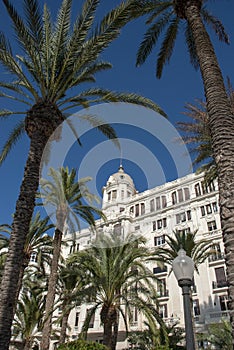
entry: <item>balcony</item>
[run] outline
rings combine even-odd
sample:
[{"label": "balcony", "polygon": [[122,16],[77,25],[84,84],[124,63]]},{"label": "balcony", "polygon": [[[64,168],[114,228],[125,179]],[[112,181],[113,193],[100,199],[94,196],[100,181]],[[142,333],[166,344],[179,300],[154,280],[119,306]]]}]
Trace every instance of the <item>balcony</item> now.
[{"label": "balcony", "polygon": [[220,260],[224,260],[225,258],[225,254],[220,252],[220,253],[213,254],[208,257],[209,264],[210,263],[215,262]]},{"label": "balcony", "polygon": [[158,298],[168,298],[169,296],[169,290],[167,289],[163,290],[158,290],[157,293]]},{"label": "balcony", "polygon": [[227,280],[221,280],[219,281],[214,281],[212,282],[212,286],[213,290],[215,289],[224,288],[228,286]]}]

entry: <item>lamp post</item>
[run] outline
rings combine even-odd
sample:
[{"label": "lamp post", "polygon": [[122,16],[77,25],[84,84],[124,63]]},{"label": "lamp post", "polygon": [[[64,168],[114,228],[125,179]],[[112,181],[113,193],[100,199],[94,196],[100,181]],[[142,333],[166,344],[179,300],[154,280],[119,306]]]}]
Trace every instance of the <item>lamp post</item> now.
[{"label": "lamp post", "polygon": [[178,256],[173,260],[172,265],[173,271],[178,282],[178,284],[182,289],[183,300],[184,310],[185,325],[186,341],[186,350],[195,350],[195,344],[193,328],[190,300],[190,288],[192,284],[193,277],[194,271],[194,263],[192,259],[186,255],[185,249],[180,249],[178,252]]}]

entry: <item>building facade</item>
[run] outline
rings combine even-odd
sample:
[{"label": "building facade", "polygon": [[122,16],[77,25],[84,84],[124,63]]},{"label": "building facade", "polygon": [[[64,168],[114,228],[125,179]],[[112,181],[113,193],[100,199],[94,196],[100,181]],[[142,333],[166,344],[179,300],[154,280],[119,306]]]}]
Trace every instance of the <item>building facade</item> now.
[{"label": "building facade", "polygon": [[[214,243],[214,253],[204,263],[199,266],[199,275],[195,271],[194,284],[192,289],[193,309],[196,331],[203,332],[208,324],[218,322],[223,318],[228,317],[228,307],[227,284],[225,271],[224,250],[220,225],[217,183],[213,183],[209,186],[205,186],[202,175],[191,174],[140,193],[136,190],[133,180],[124,170],[121,165],[118,172],[110,176],[103,190],[103,196],[102,209],[107,218],[107,222],[97,221],[97,234],[110,233],[123,237],[131,232],[145,236],[149,247],[166,247],[165,234],[173,235],[173,231],[180,230],[188,233],[197,230],[196,239],[207,239]],[[173,273],[170,273],[170,267],[161,268],[153,264],[148,267],[158,276],[157,290],[159,301],[159,311],[165,322],[171,324],[178,322],[179,326],[184,327],[183,302],[181,292]],[[69,333],[70,339],[76,339],[81,330],[89,305],[83,305],[71,311],[69,321],[70,329]],[[88,247],[95,234],[88,229],[84,229],[77,236],[76,244],[70,243],[64,248],[63,255],[66,257],[73,252]],[[99,313],[97,311],[90,325],[88,338],[102,343],[102,330]],[[129,326],[131,330],[143,330],[142,316],[135,311],[133,321]],[[119,333],[118,349],[127,349],[124,324],[120,322]],[[69,242],[71,237],[67,234],[64,238]]]}]

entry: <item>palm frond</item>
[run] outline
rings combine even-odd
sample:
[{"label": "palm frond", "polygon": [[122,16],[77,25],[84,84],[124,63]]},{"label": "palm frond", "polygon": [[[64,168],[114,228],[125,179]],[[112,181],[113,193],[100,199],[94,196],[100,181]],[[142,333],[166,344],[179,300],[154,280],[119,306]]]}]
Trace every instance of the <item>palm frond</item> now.
[{"label": "palm frond", "polygon": [[160,19],[159,19],[150,27],[149,28],[144,35],[144,39],[141,43],[137,53],[136,67],[142,65],[150,54],[152,50],[157,42],[160,35],[167,25],[173,13],[171,10],[170,12],[163,14]]},{"label": "palm frond", "polygon": [[177,16],[175,19],[171,20],[170,24],[168,28],[164,39],[161,46],[157,61],[156,76],[159,78],[161,78],[163,68],[166,62],[169,62],[173,51],[178,30],[179,24],[179,19]]},{"label": "palm frond", "polygon": [[190,27],[187,23],[185,31],[185,38],[189,53],[190,57],[190,61],[193,66],[196,70],[199,69],[199,63],[197,54],[196,49],[192,32]]},{"label": "palm frond", "polygon": [[201,12],[201,14],[205,22],[206,23],[211,26],[214,31],[218,37],[219,40],[225,42],[226,44],[230,44],[229,38],[221,21],[217,18],[212,15],[207,11],[205,7],[202,7]]},{"label": "palm frond", "polygon": [[24,126],[24,121],[22,121],[18,123],[10,134],[7,141],[6,142],[3,147],[0,156],[0,165],[1,165],[11,150],[15,145],[18,141],[23,135],[25,131]]}]

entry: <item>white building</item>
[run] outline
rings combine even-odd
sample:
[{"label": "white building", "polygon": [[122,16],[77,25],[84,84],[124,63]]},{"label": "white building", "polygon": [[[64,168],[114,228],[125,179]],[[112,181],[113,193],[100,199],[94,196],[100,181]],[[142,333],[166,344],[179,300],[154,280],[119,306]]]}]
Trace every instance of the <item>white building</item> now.
[{"label": "white building", "polygon": [[[197,239],[205,238],[214,241],[217,253],[213,255],[199,267],[199,275],[195,273],[195,284],[193,288],[193,308],[197,332],[203,330],[207,324],[218,322],[224,317],[228,317],[227,298],[227,285],[225,273],[224,252],[220,224],[218,201],[218,191],[217,184],[213,184],[208,187],[204,186],[202,175],[191,174],[179,179],[140,193],[136,191],[132,178],[127,174],[121,165],[117,173],[110,176],[103,190],[103,201],[102,208],[108,220],[105,224],[101,220],[97,221],[97,232],[113,232],[117,235],[125,235],[132,231],[146,236],[149,247],[160,246],[165,246],[165,233],[173,234],[173,230],[184,230],[185,232],[198,230]],[[160,311],[165,321],[169,323],[178,321],[180,326],[184,327],[183,304],[181,292],[173,273],[169,274],[170,268],[161,269],[155,265],[151,267],[154,272],[162,282],[157,286],[160,304]],[[71,311],[69,320],[70,328],[69,334],[71,339],[76,339],[82,327],[89,306],[85,305]],[[64,256],[68,256],[73,251],[88,246],[94,234],[87,229],[80,232],[75,246],[71,244],[64,251]],[[103,329],[100,324],[100,317],[97,312],[90,325],[89,332],[89,339],[101,342]],[[117,349],[127,348],[123,323],[120,327],[120,335]],[[131,330],[141,330],[143,326],[141,317],[136,312],[134,321],[131,325]],[[65,239],[70,239],[68,234]]]}]

